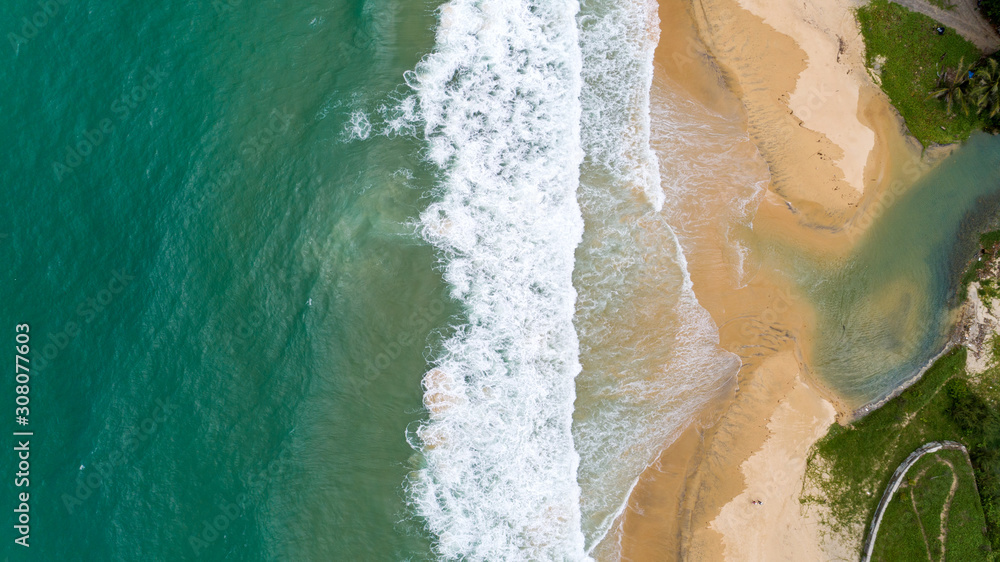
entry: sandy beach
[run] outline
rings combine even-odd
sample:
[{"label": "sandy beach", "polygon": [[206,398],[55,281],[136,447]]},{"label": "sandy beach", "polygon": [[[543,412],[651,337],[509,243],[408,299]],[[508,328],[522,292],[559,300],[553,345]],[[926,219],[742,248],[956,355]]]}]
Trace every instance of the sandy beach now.
[{"label": "sandy beach", "polygon": [[[900,118],[864,69],[863,43],[848,0],[825,3],[749,0],[660,0],[661,39],[656,54],[656,77],[678,85],[702,105],[720,114],[738,116],[771,178],[754,211],[752,240],[787,240],[814,255],[843,256],[886,205],[887,196],[896,196],[925,171],[917,144],[906,136]],[[799,501],[808,450],[836,419],[844,419],[852,411],[808,372],[814,314],[769,256],[756,254],[751,276],[739,283],[728,273],[722,240],[716,224],[693,226],[689,239],[699,257],[688,262],[695,292],[720,329],[720,346],[739,355],[743,364],[733,389],[679,436],[642,475],[630,498],[618,539],[622,560],[825,560],[851,556],[852,540],[823,534],[818,513],[806,510]],[[719,213],[727,202],[720,196]]]},{"label": "sandy beach", "polygon": [[782,553],[788,560],[820,560],[828,558],[823,547],[830,548],[824,541],[819,519],[799,503],[799,490],[787,483],[803,481],[809,445],[823,435],[835,418],[836,409],[798,378],[792,390],[781,400],[768,422],[769,436],[763,446],[742,463],[741,468],[747,487],[723,508],[718,516],[710,523],[710,528],[723,536],[724,552],[726,560],[743,560],[766,561],[775,560],[775,554]]}]

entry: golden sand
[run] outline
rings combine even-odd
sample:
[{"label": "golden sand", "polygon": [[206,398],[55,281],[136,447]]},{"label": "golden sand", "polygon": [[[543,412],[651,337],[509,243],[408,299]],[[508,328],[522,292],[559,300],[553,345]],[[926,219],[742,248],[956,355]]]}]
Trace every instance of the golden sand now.
[{"label": "golden sand", "polygon": [[[771,182],[754,215],[752,236],[759,241],[781,240],[813,255],[844,255],[885,208],[926,170],[917,145],[906,137],[897,114],[863,68],[863,44],[848,0],[804,3],[790,0],[660,0],[661,38],[656,54],[656,79],[668,80],[715,113],[740,115],[770,172]],[[834,540],[822,540],[817,514],[807,514],[799,502],[807,452],[838,414],[847,415],[847,407],[810,375],[808,368],[814,322],[812,306],[797,294],[774,257],[756,251],[753,276],[744,285],[734,282],[726,260],[713,258],[726,242],[715,232],[695,237],[699,259],[688,261],[695,292],[719,328],[721,346],[741,356],[743,364],[731,395],[717,403],[665,449],[636,485],[621,521],[622,535],[605,539],[618,542],[623,560],[810,560],[842,555],[850,549]]]},{"label": "golden sand", "polygon": [[835,418],[835,408],[798,379],[793,388],[779,403],[768,424],[770,434],[763,446],[741,464],[747,487],[723,508],[720,514],[710,523],[710,528],[723,536],[725,559],[770,562],[778,552],[787,560],[821,560],[830,558],[822,551],[823,535],[817,513],[806,511],[799,502],[800,489],[787,483],[803,481],[810,445],[822,436]]}]

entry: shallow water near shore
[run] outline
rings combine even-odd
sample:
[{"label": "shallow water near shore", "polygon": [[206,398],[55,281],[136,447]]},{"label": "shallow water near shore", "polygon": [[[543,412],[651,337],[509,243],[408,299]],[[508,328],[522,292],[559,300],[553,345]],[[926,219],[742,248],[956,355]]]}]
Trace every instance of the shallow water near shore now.
[{"label": "shallow water near shore", "polygon": [[960,278],[978,248],[978,233],[993,227],[1000,202],[1000,137],[979,133],[895,200],[873,224],[850,257],[825,264],[806,259],[791,267],[803,291],[817,307],[817,332],[813,350],[814,368],[819,377],[856,407],[883,397],[914,374],[943,349],[953,325]]}]

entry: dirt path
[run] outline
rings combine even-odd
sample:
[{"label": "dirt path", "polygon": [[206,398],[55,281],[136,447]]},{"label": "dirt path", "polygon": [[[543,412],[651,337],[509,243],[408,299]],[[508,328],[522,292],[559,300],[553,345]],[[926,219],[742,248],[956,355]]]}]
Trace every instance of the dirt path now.
[{"label": "dirt path", "polygon": [[976,0],[950,0],[954,8],[950,10],[944,10],[932,4],[926,0],[890,0],[911,10],[928,16],[951,28],[985,52],[990,53],[1000,50],[1000,36],[997,32],[981,15],[976,6]]},{"label": "dirt path", "polygon": [[937,461],[947,465],[951,471],[953,479],[948,496],[942,508],[940,515],[941,523],[939,539],[941,544],[941,554],[940,561],[944,562],[946,558],[946,551],[945,547],[948,530],[948,525],[947,525],[951,504],[959,484],[959,480],[957,472],[953,464],[946,459],[938,458]]},{"label": "dirt path", "polygon": [[[886,447],[883,459],[885,459],[895,447],[896,442],[898,441],[905,429],[917,416],[934,398],[946,385],[942,384],[925,400],[921,406],[906,416],[905,420],[901,426],[896,432],[896,434],[889,446]],[[933,361],[937,361],[936,357]],[[939,357],[944,355],[942,353]]]},{"label": "dirt path", "polygon": [[[880,501],[871,523],[869,532],[863,547],[861,562],[869,562],[871,557],[880,524],[885,511],[894,495],[910,468],[924,455],[946,449],[951,450],[961,450],[968,457],[968,453],[963,444],[951,441],[929,442],[920,447],[908,456],[896,469]],[[948,497],[950,506],[950,499],[953,495]]]},{"label": "dirt path", "polygon": [[[937,539],[941,544],[940,562],[945,562],[946,556],[946,542],[948,530],[948,519],[952,502],[959,484],[959,478],[954,466],[950,461],[939,457],[936,462],[947,466],[952,476],[952,481],[949,492],[941,507],[939,533]],[[923,539],[927,556],[928,562],[935,562],[928,537],[922,521],[921,514],[916,502],[916,496],[911,490],[910,497],[911,506]],[[912,478],[911,488],[915,488],[928,471],[930,467],[926,467]]]},{"label": "dirt path", "polygon": [[[916,504],[915,494],[911,491],[910,496],[912,509],[916,517],[917,525],[920,530],[924,543],[927,556],[928,562],[933,562],[933,559],[929,541],[927,537],[926,531],[921,520],[919,511]],[[919,476],[915,479],[915,483],[919,480]]]}]

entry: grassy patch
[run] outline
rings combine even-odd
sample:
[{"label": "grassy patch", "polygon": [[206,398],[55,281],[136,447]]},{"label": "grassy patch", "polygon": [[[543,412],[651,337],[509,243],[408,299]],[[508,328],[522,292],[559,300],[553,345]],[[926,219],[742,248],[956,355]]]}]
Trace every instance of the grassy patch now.
[{"label": "grassy patch", "polygon": [[984,296],[994,298],[1000,297],[1000,284],[997,280],[983,277],[982,273],[988,263],[997,258],[996,254],[1000,249],[1000,231],[992,231],[980,235],[980,251],[963,276],[961,281],[960,298],[965,301],[968,289],[968,285],[974,281],[980,281]]},{"label": "grassy patch", "polygon": [[990,354],[989,367],[984,373],[978,375],[970,380],[970,386],[976,393],[984,398],[990,407],[995,410],[1000,411],[1000,338],[993,336],[988,341]]},{"label": "grassy patch", "polygon": [[911,506],[912,489],[901,487],[887,508],[872,555],[872,561],[897,561],[901,560],[912,561],[928,560],[927,547],[918,519]]},{"label": "grassy patch", "polygon": [[875,68],[878,57],[886,57],[881,67],[881,86],[905,120],[910,132],[925,146],[931,143],[944,144],[966,140],[972,132],[980,127],[979,119],[973,114],[967,115],[958,109],[950,115],[942,101],[928,98],[928,93],[937,86],[937,72],[948,67],[955,67],[961,58],[971,65],[982,56],[975,46],[960,36],[952,29],[946,27],[944,35],[938,35],[935,29],[941,24],[928,17],[884,0],[873,0],[870,4],[857,10],[857,16],[866,46],[866,63],[869,68]]},{"label": "grassy patch", "polygon": [[952,2],[954,0],[929,0],[931,4],[932,4],[944,10],[952,10],[956,7]]},{"label": "grassy patch", "polygon": [[988,249],[992,248],[998,244],[1000,244],[1000,231],[992,231],[984,233],[980,237],[980,243],[982,247]]},{"label": "grassy patch", "polygon": [[834,424],[827,435],[816,444],[811,455],[808,475],[825,493],[827,503],[835,520],[832,525],[839,531],[848,531],[856,525],[867,526],[893,471],[909,454],[928,441],[961,439],[961,430],[949,419],[947,394],[941,390],[949,379],[964,372],[965,350],[960,348],[939,360],[919,381],[893,400],[855,423],[846,427]]},{"label": "grassy patch", "polygon": [[958,472],[959,486],[952,501],[948,522],[948,533],[945,547],[947,559],[961,560],[989,559],[986,555],[991,550],[984,534],[987,527],[979,495],[974,485],[975,481],[973,470],[960,452],[951,451],[951,455],[956,455],[957,459],[952,462]]},{"label": "grassy patch", "polygon": [[[941,559],[944,552],[946,559],[969,561],[986,560],[989,550],[984,536],[985,522],[972,471],[961,451],[941,451],[922,457],[910,470],[886,511],[873,552],[873,560],[895,561],[904,560]],[[946,506],[945,541],[941,542],[942,513]],[[957,486],[952,497],[951,488],[957,478]]]},{"label": "grassy patch", "polygon": [[[807,476],[811,484],[823,492],[822,496],[803,500],[825,504],[829,508],[832,519],[828,523],[836,532],[849,533],[867,527],[894,470],[911,452],[929,441],[949,440],[961,442],[969,449],[976,467],[976,480],[985,499],[983,503],[989,522],[990,539],[996,542],[1000,512],[996,510],[998,495],[997,445],[993,437],[996,426],[982,398],[971,390],[964,370],[966,355],[965,348],[958,348],[940,359],[917,383],[876,411],[846,427],[834,424],[826,436],[815,445],[810,455]],[[956,538],[971,546],[967,534],[960,533]],[[909,551],[916,543],[912,543],[893,546]],[[900,554],[895,560],[911,559]],[[920,559],[926,559],[926,546]],[[915,523],[918,517],[915,513],[911,522]]]},{"label": "grassy patch", "polygon": [[979,293],[982,300],[987,309],[991,309],[991,303],[993,299],[1000,298],[1000,284],[994,279],[983,279],[980,283],[980,288]]}]

